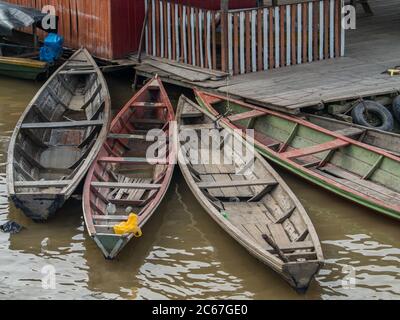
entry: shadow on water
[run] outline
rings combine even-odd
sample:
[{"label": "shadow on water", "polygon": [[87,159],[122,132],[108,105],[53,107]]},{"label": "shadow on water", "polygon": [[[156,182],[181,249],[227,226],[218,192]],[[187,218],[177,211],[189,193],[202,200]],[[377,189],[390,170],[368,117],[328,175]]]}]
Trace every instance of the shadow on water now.
[{"label": "shadow on water", "polygon": [[[61,210],[56,218],[45,224],[35,224],[29,220],[6,199],[5,168],[8,140],[21,113],[41,84],[0,78],[0,215],[0,223],[11,218],[27,228],[17,235],[0,234],[0,298],[118,299],[151,299],[204,298],[215,299],[232,298],[255,299],[353,299],[357,298],[388,299],[400,299],[400,245],[399,223],[337,197],[279,170],[305,206],[319,234],[327,262],[305,295],[299,295],[272,271],[252,257],[218,227],[197,202],[177,168],[168,194],[155,214],[145,227],[141,238],[133,240],[125,249],[116,261],[106,261],[95,244],[85,231],[80,201],[72,200]],[[131,83],[126,75],[108,78],[115,113],[132,95]],[[46,279],[46,266],[53,266],[56,277],[56,286],[54,290],[43,289],[41,280]],[[177,101],[180,93],[170,86],[173,101]]]}]

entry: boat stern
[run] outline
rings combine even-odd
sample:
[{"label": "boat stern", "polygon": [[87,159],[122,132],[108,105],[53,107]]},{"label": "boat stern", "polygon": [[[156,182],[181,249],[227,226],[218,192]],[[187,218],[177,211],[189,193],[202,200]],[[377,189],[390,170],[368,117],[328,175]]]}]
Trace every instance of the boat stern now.
[{"label": "boat stern", "polygon": [[22,210],[25,215],[33,220],[37,222],[42,222],[47,220],[56,214],[57,211],[62,207],[65,202],[65,197],[59,194],[57,195],[31,194],[19,195],[15,195],[15,194],[10,196],[16,207]]},{"label": "boat stern", "polygon": [[311,282],[322,266],[322,262],[315,260],[317,261],[311,261],[287,263],[283,266],[284,275],[289,279],[289,283],[300,292],[305,292],[308,288]]}]

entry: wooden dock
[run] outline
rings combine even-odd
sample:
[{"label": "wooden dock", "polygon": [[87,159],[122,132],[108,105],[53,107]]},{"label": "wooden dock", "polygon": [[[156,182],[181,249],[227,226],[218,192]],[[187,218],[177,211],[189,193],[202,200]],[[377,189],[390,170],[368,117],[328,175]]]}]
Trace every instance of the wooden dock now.
[{"label": "wooden dock", "polygon": [[148,57],[144,59],[142,64],[136,67],[138,74],[149,77],[157,73],[164,81],[186,87],[197,87],[203,89],[226,94],[262,106],[291,113],[298,113],[303,108],[339,101],[400,92],[400,76],[391,76],[384,72],[388,69],[400,65],[400,8],[397,1],[393,0],[383,1],[369,0],[374,15],[369,16],[364,13],[361,6],[357,7],[357,29],[346,31],[346,46],[345,57],[325,60],[264,71],[233,76],[227,76],[223,73],[211,71],[168,60]]}]

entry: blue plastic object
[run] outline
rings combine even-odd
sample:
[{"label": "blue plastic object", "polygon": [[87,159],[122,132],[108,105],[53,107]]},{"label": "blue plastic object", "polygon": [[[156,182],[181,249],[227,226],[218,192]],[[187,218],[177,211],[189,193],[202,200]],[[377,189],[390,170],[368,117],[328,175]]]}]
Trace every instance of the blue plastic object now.
[{"label": "blue plastic object", "polygon": [[41,47],[40,52],[40,60],[46,62],[50,63],[54,63],[62,55],[63,49],[64,38],[61,36],[55,33],[49,33],[47,37],[45,38],[43,47]]}]

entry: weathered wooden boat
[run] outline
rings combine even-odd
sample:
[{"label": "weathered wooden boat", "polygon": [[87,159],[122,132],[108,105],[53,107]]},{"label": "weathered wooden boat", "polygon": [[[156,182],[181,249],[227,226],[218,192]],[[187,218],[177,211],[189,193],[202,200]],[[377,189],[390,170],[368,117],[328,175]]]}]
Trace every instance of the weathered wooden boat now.
[{"label": "weathered wooden boat", "polygon": [[174,112],[167,94],[159,78],[155,77],[130,100],[113,121],[107,138],[96,160],[89,171],[84,187],[83,200],[84,216],[88,232],[102,251],[107,260],[115,258],[124,247],[135,235],[131,233],[119,234],[114,233],[114,226],[119,223],[127,221],[131,212],[137,214],[137,227],[142,228],[158,207],[167,191],[173,174],[175,159],[175,152],[169,150],[169,139],[165,138],[164,145],[166,149],[164,153],[165,159],[157,159],[147,156],[148,149],[155,143],[148,136],[154,128],[164,133],[165,137],[169,137],[171,121],[175,120]]},{"label": "weathered wooden boat", "polygon": [[9,194],[16,206],[22,209],[27,216],[35,220],[46,220],[56,212],[73,193],[86,174],[88,169],[98,153],[107,134],[110,120],[110,98],[107,85],[100,70],[86,49],[80,49],[68,61],[53,74],[32,100],[17,123],[9,145],[7,170],[8,188]]},{"label": "weathered wooden boat", "polygon": [[[179,149],[179,165],[188,185],[199,202],[211,217],[231,236],[254,256],[281,275],[290,285],[299,290],[305,290],[323,263],[323,256],[319,240],[311,221],[301,203],[283,180],[257,151],[248,162],[232,145],[249,146],[245,139],[224,124],[218,129],[216,117],[207,113],[183,95],[178,104],[177,117],[180,142]],[[217,148],[213,149],[207,148],[214,143],[202,140],[213,136],[213,131],[223,128],[227,130],[220,136],[214,137]],[[228,147],[233,160],[230,164],[213,163],[210,159],[223,159]],[[198,136],[200,146],[186,142],[186,136]],[[208,158],[211,153],[213,158]]]},{"label": "weathered wooden boat", "polygon": [[382,149],[397,156],[400,156],[400,135],[398,134],[379,130],[335,119],[322,116],[304,113],[300,117],[310,122],[323,128],[356,140],[366,144],[372,146]]},{"label": "weathered wooden boat", "polygon": [[45,74],[49,69],[48,63],[28,58],[4,57],[0,57],[0,75],[2,75],[22,79],[35,80],[41,75]]},{"label": "weathered wooden boat", "polygon": [[301,119],[271,111],[225,97],[197,91],[196,95],[200,104],[215,115],[220,116],[222,121],[231,127],[241,129],[250,128],[255,130],[255,145],[264,156],[285,168],[310,181],[328,190],[364,206],[400,220],[400,158],[393,155],[383,150],[360,142],[335,132],[327,130]]}]

